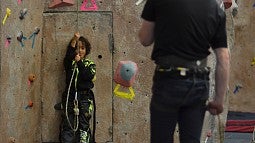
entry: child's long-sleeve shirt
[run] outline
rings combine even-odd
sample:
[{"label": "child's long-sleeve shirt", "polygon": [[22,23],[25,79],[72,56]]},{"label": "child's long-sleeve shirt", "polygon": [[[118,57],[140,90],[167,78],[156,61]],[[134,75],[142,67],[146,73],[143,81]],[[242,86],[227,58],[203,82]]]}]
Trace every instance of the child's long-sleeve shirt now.
[{"label": "child's long-sleeve shirt", "polygon": [[71,87],[71,91],[83,91],[91,89],[94,87],[93,79],[95,78],[96,71],[96,67],[95,63],[91,60],[87,59],[83,59],[77,62],[74,61],[75,56],[77,55],[76,50],[76,48],[74,48],[69,45],[67,50],[66,55],[64,59],[64,65],[66,73],[66,89],[68,89],[71,79],[73,72],[73,70],[75,70],[75,74],[74,74]]}]

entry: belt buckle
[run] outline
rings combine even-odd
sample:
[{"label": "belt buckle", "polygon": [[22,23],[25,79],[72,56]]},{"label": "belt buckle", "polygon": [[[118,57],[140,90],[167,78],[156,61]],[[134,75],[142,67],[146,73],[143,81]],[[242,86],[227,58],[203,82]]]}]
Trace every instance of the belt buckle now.
[{"label": "belt buckle", "polygon": [[188,68],[178,67],[177,66],[177,70],[180,71],[180,75],[182,76],[186,76],[187,75],[187,71],[189,71],[189,69]]}]

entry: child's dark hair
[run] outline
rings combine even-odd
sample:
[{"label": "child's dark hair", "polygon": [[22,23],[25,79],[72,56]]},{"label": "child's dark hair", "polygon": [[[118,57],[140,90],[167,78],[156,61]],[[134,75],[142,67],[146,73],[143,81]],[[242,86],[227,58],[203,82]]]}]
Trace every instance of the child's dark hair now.
[{"label": "child's dark hair", "polygon": [[91,45],[89,41],[87,41],[89,40],[84,37],[82,35],[79,39],[79,42],[80,40],[85,47],[86,49],[86,55],[90,54],[91,49]]}]

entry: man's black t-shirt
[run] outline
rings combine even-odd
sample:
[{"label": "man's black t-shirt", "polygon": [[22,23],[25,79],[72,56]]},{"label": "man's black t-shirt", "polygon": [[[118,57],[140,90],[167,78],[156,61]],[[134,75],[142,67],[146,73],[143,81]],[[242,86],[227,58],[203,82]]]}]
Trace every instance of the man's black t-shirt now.
[{"label": "man's black t-shirt", "polygon": [[152,59],[155,60],[159,57],[173,55],[189,60],[200,60],[206,58],[210,54],[209,49],[211,46],[213,49],[221,47],[227,47],[226,26],[226,16],[224,11],[220,8],[215,0],[147,0],[144,9],[142,13],[142,18],[146,20],[155,22],[155,37],[154,46],[152,54]]}]

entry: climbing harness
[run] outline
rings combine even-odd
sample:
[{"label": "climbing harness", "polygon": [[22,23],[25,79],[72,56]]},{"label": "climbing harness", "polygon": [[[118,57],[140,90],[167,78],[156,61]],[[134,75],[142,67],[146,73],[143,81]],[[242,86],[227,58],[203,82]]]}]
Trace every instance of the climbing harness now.
[{"label": "climbing harness", "polygon": [[121,86],[120,84],[116,84],[116,86],[114,90],[114,94],[117,96],[131,100],[133,100],[133,99],[135,95],[135,94],[132,87],[128,87],[128,89],[130,92],[130,93],[119,91],[119,90]]}]

